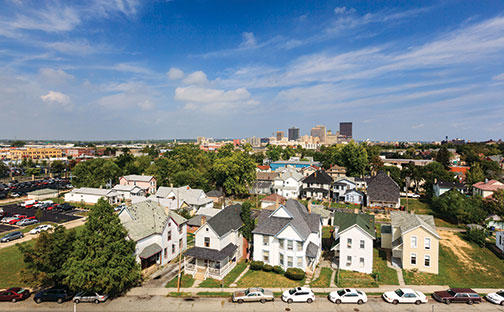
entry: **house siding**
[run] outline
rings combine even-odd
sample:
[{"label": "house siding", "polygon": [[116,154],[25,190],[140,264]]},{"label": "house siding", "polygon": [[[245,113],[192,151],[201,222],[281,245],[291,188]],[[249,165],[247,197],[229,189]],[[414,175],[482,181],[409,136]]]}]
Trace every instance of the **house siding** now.
[{"label": "house siding", "polygon": [[[403,269],[409,270],[418,269],[418,271],[435,274],[438,274],[439,244],[439,239],[423,228],[419,227],[403,235],[402,258]],[[424,264],[425,255],[430,255],[430,267],[426,267]],[[430,251],[425,249],[425,238],[429,238],[431,243]],[[414,235],[417,240],[417,247],[412,249],[411,243],[411,239]],[[416,254],[416,265],[411,265],[411,255],[412,253]]]},{"label": "house siding", "polygon": [[[357,226],[355,226],[343,232],[340,236],[339,255],[339,269],[355,271],[368,274],[372,273],[373,267],[373,239]],[[348,238],[353,239],[350,248],[347,243]],[[364,240],[364,248],[360,248],[360,241]],[[347,264],[347,258],[351,256],[351,264]],[[364,260],[364,264],[362,267],[360,260],[362,257]]]}]

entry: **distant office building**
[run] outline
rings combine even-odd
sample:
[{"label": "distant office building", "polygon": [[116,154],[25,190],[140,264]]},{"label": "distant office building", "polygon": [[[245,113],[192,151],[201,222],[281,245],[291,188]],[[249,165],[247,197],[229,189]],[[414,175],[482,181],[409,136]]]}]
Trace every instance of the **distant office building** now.
[{"label": "distant office building", "polygon": [[250,146],[257,147],[261,145],[261,139],[254,136],[254,137],[247,138],[246,141],[248,143],[252,145]]},{"label": "distant office building", "polygon": [[276,139],[277,141],[281,141],[283,139],[284,135],[284,131],[277,131],[276,134]]},{"label": "distant office building", "polygon": [[298,128],[293,127],[288,129],[288,140],[290,141],[294,141],[298,140],[300,136],[299,133],[300,129]]},{"label": "distant office building", "polygon": [[270,138],[266,137],[260,139],[261,144],[269,144],[270,140]]},{"label": "distant office building", "polygon": [[327,132],[326,127],[322,125],[317,125],[317,126],[311,129],[311,136],[313,137],[317,137],[320,139],[320,143],[324,143],[326,142],[326,138]]},{"label": "distant office building", "polygon": [[339,131],[341,135],[350,138],[352,138],[352,122],[340,122],[340,131]]}]

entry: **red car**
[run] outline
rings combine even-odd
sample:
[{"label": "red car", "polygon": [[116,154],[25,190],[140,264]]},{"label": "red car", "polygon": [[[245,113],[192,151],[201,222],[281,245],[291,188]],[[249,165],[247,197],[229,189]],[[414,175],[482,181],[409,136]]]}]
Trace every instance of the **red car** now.
[{"label": "red car", "polygon": [[30,296],[30,292],[28,290],[18,287],[14,287],[6,290],[0,291],[0,301],[10,301],[14,302],[28,298]]}]

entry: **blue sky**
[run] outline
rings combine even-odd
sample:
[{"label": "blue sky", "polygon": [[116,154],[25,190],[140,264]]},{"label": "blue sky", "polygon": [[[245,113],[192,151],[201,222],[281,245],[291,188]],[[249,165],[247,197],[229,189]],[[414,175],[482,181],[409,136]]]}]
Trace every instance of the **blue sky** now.
[{"label": "blue sky", "polygon": [[504,2],[500,0],[488,1],[339,1],[253,0],[205,1],[201,0],[145,1],[136,0],[46,1],[0,0],[0,138],[64,139],[114,139],[269,136],[277,129],[285,130],[293,125],[301,128],[303,134],[316,124],[325,124],[329,129],[338,130],[339,121],[353,121],[355,138],[377,140],[438,140],[448,136],[479,140],[502,137],[504,129]]}]

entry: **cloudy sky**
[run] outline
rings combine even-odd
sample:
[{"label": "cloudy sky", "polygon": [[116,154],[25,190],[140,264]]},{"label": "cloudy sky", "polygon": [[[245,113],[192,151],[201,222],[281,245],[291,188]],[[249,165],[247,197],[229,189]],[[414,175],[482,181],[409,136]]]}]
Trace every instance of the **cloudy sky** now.
[{"label": "cloudy sky", "polygon": [[209,0],[180,0],[166,1],[128,0],[48,1],[0,0],[0,138],[67,139],[115,139],[270,136],[277,129],[285,130],[293,125],[301,128],[303,134],[316,124],[325,124],[329,129],[338,130],[339,121],[353,121],[355,138],[377,140],[438,140],[448,136],[479,140],[503,137],[504,127],[504,0],[383,1]]}]

